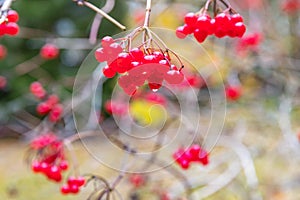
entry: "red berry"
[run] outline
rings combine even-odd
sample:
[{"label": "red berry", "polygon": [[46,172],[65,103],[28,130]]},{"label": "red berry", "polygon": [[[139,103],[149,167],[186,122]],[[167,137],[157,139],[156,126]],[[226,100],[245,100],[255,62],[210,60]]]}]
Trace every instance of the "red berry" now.
[{"label": "red berry", "polygon": [[46,102],[46,103],[52,107],[53,106],[59,102],[59,97],[57,95],[53,94],[49,96]]},{"label": "red berry", "polygon": [[30,92],[36,97],[41,99],[42,98],[46,95],[46,92],[41,84],[42,83],[40,83],[36,81],[37,82],[33,82],[30,86]]},{"label": "red berry", "polygon": [[203,165],[207,165],[209,162],[208,157],[208,153],[204,150],[202,149],[199,155],[199,160]]},{"label": "red berry", "polygon": [[137,87],[133,85],[129,85],[128,87],[124,88],[123,89],[126,94],[130,96],[132,96],[136,93],[137,89]]},{"label": "red berry", "polygon": [[231,18],[230,20],[230,16],[224,13],[219,13],[215,18],[215,22],[217,26],[226,26],[224,27],[228,26],[228,23],[229,25]]},{"label": "red berry", "polygon": [[104,48],[106,48],[110,46],[114,41],[114,39],[113,38],[109,36],[106,36],[102,38],[101,43]]},{"label": "red berry", "polygon": [[49,172],[50,166],[48,163],[44,162],[43,161],[40,165],[40,171],[45,174],[47,174]]},{"label": "red berry", "polygon": [[189,168],[190,162],[190,161],[184,159],[182,160],[181,160],[180,164],[183,169],[185,169],[185,170]]},{"label": "red berry", "polygon": [[15,23],[14,22],[10,22],[6,24],[5,31],[6,34],[13,36],[17,34],[18,34],[19,30],[19,26]]},{"label": "red berry", "polygon": [[129,86],[130,84],[131,86],[131,76],[127,75],[124,75],[120,77],[118,81],[118,84],[121,86],[119,87],[125,88]]},{"label": "red berry", "polygon": [[34,161],[32,164],[31,169],[32,167],[33,172],[37,173],[40,172],[41,172],[41,163],[37,161]]},{"label": "red berry", "polygon": [[107,57],[108,56],[104,53],[104,49],[103,48],[99,48],[95,51],[94,55],[96,59],[98,62],[102,62],[106,61]]},{"label": "red berry", "polygon": [[19,16],[17,12],[14,10],[9,10],[7,16],[8,23],[9,22],[17,22],[19,20]]},{"label": "red berry", "polygon": [[1,60],[6,57],[7,53],[7,50],[5,46],[0,44],[0,60]]},{"label": "red berry", "polygon": [[222,13],[218,14],[215,18],[215,36],[221,38],[227,35],[228,31],[232,27],[231,24],[232,24],[231,21],[230,16],[228,16],[228,15],[224,13]]},{"label": "red berry", "polygon": [[156,92],[161,86],[161,84],[157,83],[148,83],[149,88],[154,92]]},{"label": "red berry", "polygon": [[239,86],[227,86],[225,90],[226,95],[227,99],[234,101],[240,98],[242,92],[242,88]]},{"label": "red berry", "polygon": [[130,53],[134,59],[134,61],[141,62],[143,59],[144,55],[143,51],[138,48],[134,48],[130,50]]},{"label": "red berry", "polygon": [[192,76],[187,77],[188,84],[192,87],[199,88],[204,85],[204,81],[200,76],[196,75],[192,75]]},{"label": "red berry", "polygon": [[191,146],[188,150],[187,152],[190,156],[192,161],[198,161],[199,159],[199,154],[202,149],[201,150],[200,146],[195,144],[196,145]]},{"label": "red berry", "polygon": [[242,23],[244,22],[239,22],[234,25],[235,32],[237,37],[242,37],[246,31],[246,28],[244,24]]},{"label": "red berry", "polygon": [[168,71],[165,75],[165,77],[164,77],[166,81],[170,84],[178,84],[182,82],[184,78],[184,76],[180,71],[176,70],[172,70]]},{"label": "red berry", "polygon": [[76,179],[77,181],[76,177],[72,176],[70,176],[67,181],[68,185],[72,186],[70,185],[76,185]]},{"label": "red berry", "polygon": [[85,178],[80,176],[78,177],[77,177],[76,181],[76,185],[79,187],[83,186],[85,183]]},{"label": "red berry", "polygon": [[61,104],[56,104],[52,109],[50,112],[49,116],[49,120],[52,122],[57,122],[60,118],[62,114],[63,110],[63,108]]},{"label": "red berry", "polygon": [[281,9],[288,14],[292,15],[297,13],[300,9],[300,4],[299,0],[285,0],[281,6]]},{"label": "red berry", "polygon": [[165,59],[164,56],[164,54],[160,51],[156,51],[152,52],[152,55],[156,56],[155,57],[156,63],[159,63],[159,61]]},{"label": "red berry", "polygon": [[143,176],[139,174],[134,174],[130,176],[129,180],[132,185],[136,188],[140,187],[145,184],[145,180]]},{"label": "red berry", "polygon": [[156,58],[155,57],[154,55],[145,55],[143,59],[143,64],[151,63],[155,63]]},{"label": "red berry", "polygon": [[[123,50],[121,46],[119,46],[121,45],[117,43],[113,43],[108,46],[110,47],[107,47],[107,52],[108,56],[109,56],[107,60],[109,60],[109,62],[111,62],[117,59],[119,52],[120,54]],[[106,52],[106,49],[105,50]]]},{"label": "red berry", "polygon": [[231,15],[231,20],[233,24],[237,23],[238,22],[243,22],[243,19],[241,15],[239,14],[235,14]]},{"label": "red berry", "polygon": [[205,42],[204,41],[206,38],[207,37],[207,33],[200,30],[201,29],[196,29],[194,32],[194,36],[199,43]]},{"label": "red berry", "polygon": [[62,180],[62,176],[60,172],[60,169],[56,166],[54,165],[50,167],[48,172],[47,174],[48,178],[53,180],[57,182],[60,182]]},{"label": "red berry", "polygon": [[119,53],[117,59],[117,66],[116,71],[119,73],[123,73],[129,70],[130,69],[130,65],[132,61],[132,58],[130,54],[126,52],[121,52],[123,53]]},{"label": "red berry", "polygon": [[67,194],[71,192],[70,190],[70,186],[68,185],[64,185],[60,188],[62,189],[60,189],[62,194]]},{"label": "red berry", "polygon": [[211,25],[211,19],[209,15],[200,15],[197,20],[196,24],[196,28],[200,30],[202,32],[206,33],[208,35],[213,33],[213,31]]},{"label": "red berry", "polygon": [[158,200],[171,200],[171,198],[169,194],[164,192],[165,193],[163,193],[160,195],[160,199]]},{"label": "red berry", "polygon": [[40,52],[40,56],[45,59],[48,60],[55,59],[59,54],[59,50],[57,46],[53,44],[46,44],[41,48]]},{"label": "red berry", "polygon": [[130,63],[130,65],[129,70],[130,70],[139,66],[141,64],[138,62],[134,61]]},{"label": "red berry", "polygon": [[71,193],[75,194],[79,192],[79,187],[76,185],[69,185],[70,191]]},{"label": "red berry", "polygon": [[184,20],[185,24],[186,24],[191,27],[195,26],[196,22],[197,22],[197,18],[198,18],[196,14],[191,12],[189,13],[188,13],[185,15]]},{"label": "red berry", "polygon": [[110,67],[107,65],[103,68],[102,72],[103,71],[104,76],[106,76],[108,78],[112,78],[116,75],[116,71],[115,71]]},{"label": "red berry", "polygon": [[60,162],[59,167],[61,170],[67,170],[69,166],[67,161],[65,160],[64,160]]},{"label": "red berry", "polygon": [[42,102],[38,104],[36,109],[38,114],[43,115],[44,115],[50,112],[52,107],[51,105],[50,105],[46,102]]},{"label": "red berry", "polygon": [[175,31],[177,37],[181,39],[184,39],[187,35],[185,29],[185,27],[184,26],[180,26],[176,29],[176,33]]},{"label": "red berry", "polygon": [[169,66],[169,62],[168,61],[164,59],[165,60],[160,60],[158,64]]}]

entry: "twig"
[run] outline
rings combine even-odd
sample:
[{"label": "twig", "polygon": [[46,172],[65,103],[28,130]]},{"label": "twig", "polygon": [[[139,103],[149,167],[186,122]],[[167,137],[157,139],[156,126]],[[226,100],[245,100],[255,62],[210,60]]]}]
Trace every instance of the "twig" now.
[{"label": "twig", "polygon": [[[95,44],[97,40],[97,36],[99,29],[103,16],[97,13],[93,21],[91,28],[89,40],[91,44]],[[105,13],[108,13],[114,8],[115,4],[115,0],[106,0],[106,2],[102,9]]]},{"label": "twig", "polygon": [[126,27],[110,16],[105,12],[97,7],[91,3],[84,0],[81,0],[77,1],[78,6],[79,5],[83,5],[86,6],[91,9],[93,10],[104,17],[117,26],[124,31],[126,30]]},{"label": "twig", "polygon": [[146,6],[146,10],[144,22],[144,27],[149,27],[150,20],[151,6],[151,0],[147,0]]},{"label": "twig", "polygon": [[2,24],[6,19],[6,15],[3,15],[3,13],[9,9],[11,5],[13,0],[5,0],[0,10],[1,17],[0,20],[0,24]]},{"label": "twig", "polygon": [[232,149],[238,156],[241,162],[241,165],[244,171],[246,178],[247,183],[251,190],[250,192],[253,198],[251,199],[257,199],[261,200],[262,198],[258,190],[258,179],[256,173],[255,167],[250,153],[246,147],[240,142],[233,138],[228,136],[222,136],[220,139],[219,144],[228,148]]}]

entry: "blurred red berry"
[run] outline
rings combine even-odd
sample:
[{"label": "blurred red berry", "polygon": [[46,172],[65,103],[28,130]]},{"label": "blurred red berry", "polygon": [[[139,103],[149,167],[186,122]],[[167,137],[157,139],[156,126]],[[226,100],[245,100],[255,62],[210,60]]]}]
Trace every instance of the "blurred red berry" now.
[{"label": "blurred red berry", "polygon": [[132,174],[129,178],[130,183],[136,188],[138,188],[144,185],[145,183],[145,177],[143,175],[139,174]]},{"label": "blurred red berry", "polygon": [[225,90],[226,98],[229,100],[234,101],[238,100],[241,96],[242,94],[242,90],[241,86],[237,85],[230,85],[226,87]]},{"label": "blurred red berry", "polygon": [[53,44],[46,44],[41,48],[40,52],[40,56],[43,58],[47,60],[49,60],[57,58],[59,54],[59,50],[57,46]]},{"label": "blurred red berry", "polygon": [[30,92],[36,97],[40,99],[44,97],[45,97],[46,93],[46,92],[43,87],[41,83],[36,81],[37,82],[33,82],[30,86]]},{"label": "blurred red berry", "polygon": [[8,22],[17,22],[19,20],[19,16],[17,12],[18,11],[13,10],[9,10],[7,14],[7,18]]},{"label": "blurred red berry", "polygon": [[60,104],[56,104],[56,106],[55,104],[49,114],[49,120],[52,122],[56,122],[60,119],[63,112],[63,106]]}]

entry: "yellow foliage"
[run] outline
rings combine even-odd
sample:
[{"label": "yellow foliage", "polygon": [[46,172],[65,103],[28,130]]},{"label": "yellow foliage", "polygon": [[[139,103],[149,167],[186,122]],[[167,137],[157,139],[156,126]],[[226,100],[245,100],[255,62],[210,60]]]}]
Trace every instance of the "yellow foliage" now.
[{"label": "yellow foliage", "polygon": [[167,114],[164,107],[162,105],[156,104],[151,103],[145,100],[134,100],[130,105],[130,113],[135,120],[142,125],[147,126],[147,125],[154,126],[161,124],[167,116],[166,117]]}]

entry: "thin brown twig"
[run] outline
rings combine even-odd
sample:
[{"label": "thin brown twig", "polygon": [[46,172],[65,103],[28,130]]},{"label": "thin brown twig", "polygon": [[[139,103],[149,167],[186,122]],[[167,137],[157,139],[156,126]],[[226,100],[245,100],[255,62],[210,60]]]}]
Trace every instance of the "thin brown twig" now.
[{"label": "thin brown twig", "polygon": [[105,12],[99,8],[97,7],[93,4],[84,0],[81,0],[77,1],[78,6],[79,5],[83,5],[93,10],[104,17],[111,22],[117,26],[124,31],[126,30],[126,27],[116,20],[110,16]]}]

